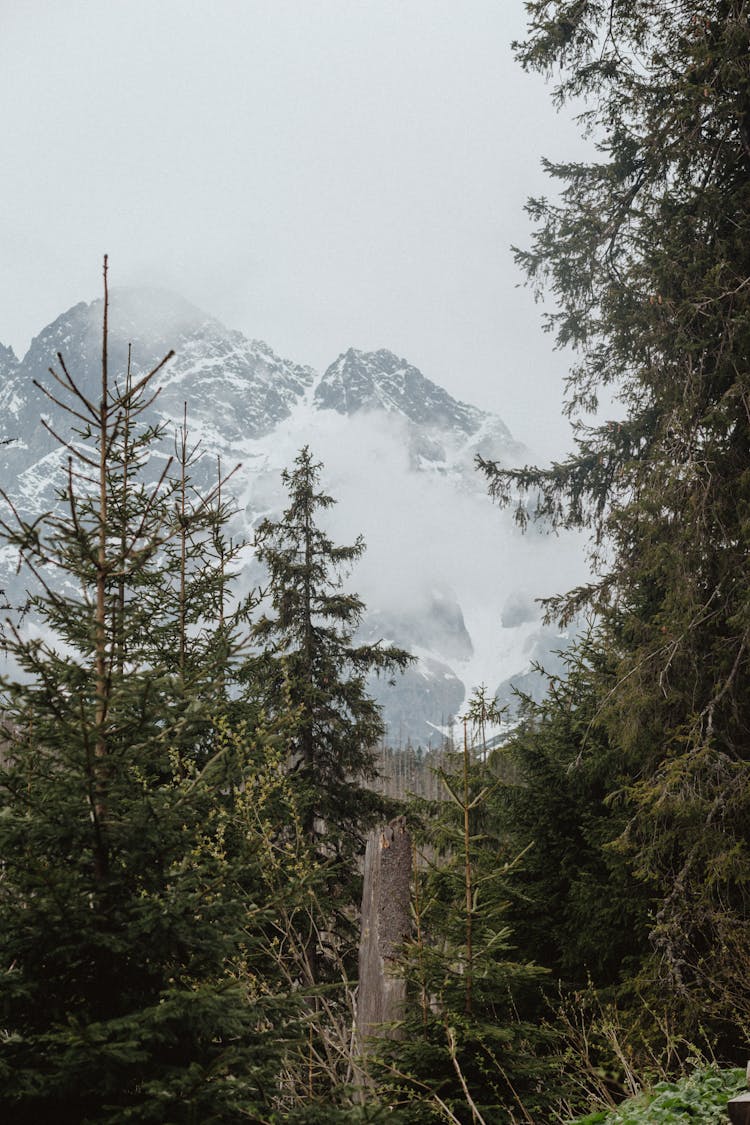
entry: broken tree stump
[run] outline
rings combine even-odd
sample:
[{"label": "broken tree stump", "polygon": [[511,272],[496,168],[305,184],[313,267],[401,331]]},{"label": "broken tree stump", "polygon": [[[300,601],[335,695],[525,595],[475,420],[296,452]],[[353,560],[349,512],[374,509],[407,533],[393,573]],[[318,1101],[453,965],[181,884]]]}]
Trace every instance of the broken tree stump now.
[{"label": "broken tree stump", "polygon": [[359,983],[357,1003],[357,1039],[359,1052],[364,1058],[367,1053],[367,1038],[375,1034],[394,1034],[381,1026],[397,1021],[403,1016],[406,996],[405,980],[394,972],[398,950],[411,931],[410,897],[411,893],[412,855],[411,840],[404,817],[399,817],[384,828],[371,832],[368,838],[365,859],[360,948],[359,953]]},{"label": "broken tree stump", "polygon": [[728,1103],[727,1107],[729,1115],[729,1119],[732,1125],[750,1125],[750,1092],[739,1095],[731,1099]]}]

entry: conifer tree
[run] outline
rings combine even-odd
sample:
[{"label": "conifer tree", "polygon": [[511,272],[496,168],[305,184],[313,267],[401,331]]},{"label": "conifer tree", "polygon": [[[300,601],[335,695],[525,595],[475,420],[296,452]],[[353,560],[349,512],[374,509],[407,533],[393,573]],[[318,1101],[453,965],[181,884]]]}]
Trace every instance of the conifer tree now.
[{"label": "conifer tree", "polygon": [[[108,370],[107,333],[108,302],[106,258],[101,390],[98,400],[86,397],[60,356],[45,393],[75,425],[71,438],[58,437],[68,457],[55,512],[28,519],[14,509],[1,521],[7,543],[17,548],[37,587],[30,602],[35,628],[9,624],[8,647],[22,674],[2,681],[4,756],[0,772],[0,1025],[0,1117],[16,1123],[232,1122],[265,1120],[276,1097],[294,1006],[286,995],[275,996],[274,955],[265,938],[274,924],[260,828],[267,801],[277,804],[285,782],[271,762],[262,768],[264,732],[228,725],[225,688],[235,643],[221,622],[222,645],[211,644],[210,671],[187,659],[188,614],[180,612],[182,534],[186,526],[197,544],[216,524],[211,497],[186,507],[179,502],[181,478],[170,479],[169,466],[149,483],[147,462],[160,432],[143,421],[160,365],[144,377],[113,380]],[[216,589],[223,572],[197,553],[192,581]],[[244,793],[231,804],[224,796],[227,758],[242,771]],[[152,596],[177,566],[178,599]],[[177,662],[167,640],[187,642]]]},{"label": "conifer tree", "polygon": [[374,807],[360,783],[374,778],[374,750],[384,730],[378,705],[367,692],[366,679],[371,672],[392,673],[406,666],[412,657],[392,645],[354,643],[353,636],[365,609],[360,597],[342,590],[343,574],[365,551],[362,538],[347,546],[335,545],[318,521],[320,514],[336,502],[317,488],[322,465],[314,463],[308,446],[296,457],[294,470],[281,473],[289,498],[289,506],[277,522],[266,518],[256,529],[256,552],[268,572],[271,613],[260,618],[253,628],[253,637],[262,648],[254,667],[262,685],[265,699],[272,713],[285,706],[297,714],[291,766],[300,783],[306,831],[311,839],[324,839],[328,854],[351,855],[351,848],[359,846],[361,829],[367,822],[367,807]]},{"label": "conifer tree", "polygon": [[609,737],[634,765],[628,792],[633,803],[627,836],[636,868],[657,889],[652,937],[660,971],[686,1028],[697,1028],[711,1011],[728,1027],[740,1027],[750,1012],[750,900],[750,773],[747,747],[750,718],[749,578],[750,426],[747,367],[750,315],[750,89],[747,78],[750,14],[743,0],[614,0],[610,3],[531,0],[529,37],[517,47],[523,66],[560,75],[556,98],[585,98],[584,119],[598,148],[596,160],[547,166],[563,190],[559,201],[531,200],[528,209],[537,227],[532,246],[517,256],[534,286],[550,289],[558,304],[548,321],[560,344],[574,347],[580,356],[568,380],[568,409],[573,413],[590,410],[605,387],[618,391],[625,416],[578,427],[575,455],[549,469],[506,470],[485,463],[494,494],[507,501],[524,491],[537,498],[537,514],[565,524],[592,528],[596,572],[593,582],[552,606],[567,616],[586,603],[599,614],[602,642],[614,664],[611,688],[601,697],[600,714],[609,718]]},{"label": "conifer tree", "polygon": [[255,533],[257,556],[267,569],[269,610],[252,628],[259,651],[246,670],[270,716],[288,712],[294,719],[289,738],[289,768],[294,779],[305,833],[316,856],[327,862],[339,883],[338,906],[358,905],[353,857],[364,847],[362,834],[380,807],[380,799],[362,784],[375,776],[375,748],[384,730],[379,708],[367,691],[367,677],[374,672],[389,674],[404,668],[411,658],[405,651],[389,645],[356,643],[353,636],[365,609],[360,597],[342,590],[343,573],[365,550],[361,536],[351,545],[335,545],[320,523],[320,516],[336,502],[319,488],[321,464],[315,463],[307,446],[297,455],[293,470],[282,472],[290,503],[279,520],[264,519]]},{"label": "conifer tree", "polygon": [[[415,938],[405,947],[403,964],[408,990],[407,1016],[391,1040],[383,1040],[379,1068],[383,1098],[393,1104],[399,1120],[419,1124],[449,1120],[463,1124],[545,1120],[561,1091],[549,1080],[558,1067],[546,1058],[551,1052],[551,1037],[524,1015],[538,1006],[536,997],[545,973],[519,948],[508,924],[507,907],[522,856],[513,854],[493,797],[500,783],[482,750],[487,711],[498,714],[481,689],[473,696],[463,726],[463,749],[449,755],[438,771],[442,792],[439,801],[418,803],[414,823],[422,822],[414,892]],[[479,738],[476,746],[470,736],[470,722]]]},{"label": "conifer tree", "polygon": [[494,755],[510,766],[511,781],[497,789],[490,800],[510,842],[525,858],[514,880],[515,893],[509,901],[508,917],[521,948],[554,974],[554,986],[582,988],[590,984],[611,996],[630,987],[648,950],[648,917],[653,890],[636,878],[623,848],[614,846],[632,816],[623,795],[639,762],[628,758],[617,743],[610,740],[600,709],[603,696],[613,687],[611,664],[595,635],[583,638],[564,656],[564,674],[549,677],[546,695],[540,703],[524,697],[520,721]]}]

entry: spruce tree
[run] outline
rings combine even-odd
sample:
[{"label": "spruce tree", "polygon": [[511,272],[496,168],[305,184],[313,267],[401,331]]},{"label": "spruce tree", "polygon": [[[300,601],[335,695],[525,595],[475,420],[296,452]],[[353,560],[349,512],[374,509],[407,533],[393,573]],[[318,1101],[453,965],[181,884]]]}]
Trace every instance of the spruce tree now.
[{"label": "spruce tree", "polygon": [[[293,1002],[277,989],[275,952],[267,940],[277,916],[263,856],[268,843],[262,817],[269,804],[277,809],[285,781],[265,752],[274,746],[259,729],[230,726],[226,698],[236,639],[222,621],[208,661],[189,660],[186,651],[211,633],[207,620],[191,633],[184,595],[190,584],[181,564],[186,526],[195,544],[214,532],[218,513],[210,496],[188,507],[180,503],[181,476],[171,479],[169,467],[149,481],[149,459],[160,432],[143,421],[158,367],[144,377],[113,379],[108,370],[106,262],[100,398],[87,398],[60,357],[46,394],[74,424],[73,434],[59,439],[69,455],[55,512],[28,519],[14,509],[2,520],[6,541],[18,550],[36,586],[29,603],[35,626],[8,623],[7,646],[21,673],[2,682],[4,758],[0,770],[0,1024],[0,1116],[17,1123],[229,1122],[266,1120],[276,1098],[293,1018]],[[191,582],[218,591],[224,569],[197,553]],[[233,803],[226,796],[227,760],[244,781]],[[164,595],[176,573],[177,599]]]},{"label": "spruce tree", "polygon": [[502,821],[508,841],[525,856],[515,880],[515,893],[509,902],[508,917],[519,942],[529,956],[552,971],[556,988],[561,981],[566,988],[593,986],[610,996],[630,986],[648,949],[648,919],[652,898],[651,887],[637,879],[622,848],[614,846],[632,815],[623,796],[639,760],[629,759],[610,737],[600,712],[602,698],[613,685],[610,665],[596,636],[583,637],[564,657],[564,674],[548,678],[547,693],[540,703],[523,698],[520,722],[495,754],[513,779],[492,796],[496,816]]},{"label": "spruce tree", "polygon": [[449,1120],[468,1125],[481,1121],[505,1123],[551,1119],[551,1108],[561,1096],[549,1030],[536,1026],[526,1013],[539,1010],[537,996],[546,973],[527,954],[508,925],[508,905],[523,858],[513,852],[494,798],[501,783],[484,751],[484,726],[498,715],[482,688],[472,697],[463,726],[462,750],[448,754],[437,773],[441,789],[439,800],[416,802],[411,814],[420,841],[415,851],[414,898],[414,937],[404,948],[401,969],[407,980],[407,1014],[390,1039],[382,1041],[378,1067],[382,1098],[394,1107],[398,1121],[424,1124]]},{"label": "spruce tree", "polygon": [[[258,654],[249,663],[246,672],[271,718],[285,712],[293,717],[288,739],[288,767],[293,778],[303,824],[313,855],[329,866],[339,908],[358,905],[355,857],[363,848],[363,833],[383,805],[379,797],[364,785],[376,775],[374,751],[384,731],[379,708],[368,692],[367,681],[372,672],[391,674],[406,666],[411,658],[404,650],[381,644],[358,644],[353,637],[365,609],[361,598],[342,589],[343,574],[361,555],[365,548],[361,536],[351,545],[335,545],[321,524],[320,516],[336,502],[319,488],[320,466],[306,446],[282,477],[288,493],[288,506],[279,520],[263,519],[256,531],[256,556],[267,567],[269,611],[252,627]],[[318,958],[313,947],[309,951],[312,963]]]},{"label": "spruce tree", "polygon": [[568,616],[585,603],[599,614],[602,642],[614,664],[612,684],[599,703],[612,742],[634,763],[627,791],[632,802],[627,834],[636,870],[655,888],[653,941],[659,970],[685,1027],[696,1029],[712,1012],[726,1028],[740,1027],[750,1014],[748,896],[750,869],[749,677],[750,437],[747,361],[750,338],[750,92],[747,63],[750,46],[750,12],[741,0],[677,0],[613,0],[610,4],[531,1],[529,37],[517,47],[523,66],[559,75],[557,99],[585,98],[584,120],[598,148],[597,159],[547,167],[562,189],[559,200],[532,199],[528,207],[536,228],[532,247],[517,255],[533,286],[550,289],[558,305],[547,320],[559,343],[579,351],[568,382],[568,408],[573,414],[593,408],[604,387],[617,390],[624,409],[620,419],[578,425],[576,454],[549,469],[506,471],[490,462],[484,465],[496,497],[506,501],[526,491],[542,517],[592,529],[595,579],[552,607]]}]

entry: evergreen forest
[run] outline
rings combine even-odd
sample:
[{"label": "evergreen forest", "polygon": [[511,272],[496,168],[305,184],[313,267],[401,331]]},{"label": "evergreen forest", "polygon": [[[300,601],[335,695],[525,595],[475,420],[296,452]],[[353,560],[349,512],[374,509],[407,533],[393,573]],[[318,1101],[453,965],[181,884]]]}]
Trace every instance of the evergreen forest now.
[{"label": "evergreen forest", "polygon": [[[406,650],[358,638],[365,607],[346,580],[365,543],[337,544],[326,531],[325,469],[305,446],[283,475],[287,508],[257,525],[254,549],[265,575],[263,587],[239,594],[244,543],[232,538],[227,468],[217,463],[213,486],[197,488],[190,473],[202,452],[190,438],[190,405],[173,433],[146,420],[169,354],[147,375],[109,368],[108,265],[105,257],[100,391],[84,391],[64,353],[39,381],[40,412],[61,450],[56,509],[29,517],[1,490],[1,538],[28,578],[28,603],[4,609],[0,791],[0,1120],[11,1125],[311,1125],[385,1121],[407,1125],[606,1125],[726,1120],[726,1101],[743,1087],[750,1018],[750,6],[746,0],[526,0],[528,34],[515,47],[520,66],[548,77],[556,104],[572,106],[594,154],[586,162],[548,163],[551,197],[528,200],[532,240],[515,251],[520,273],[544,304],[544,326],[571,355],[564,410],[574,421],[574,452],[551,466],[477,465],[498,505],[512,506],[520,523],[588,531],[591,581],[545,603],[549,618],[574,627],[576,639],[541,703],[525,697],[517,723],[506,724],[490,691],[478,686],[442,749],[384,748],[382,719],[368,689],[373,676],[397,677],[412,661]],[[380,1019],[363,1020],[365,907],[372,876],[366,845],[382,864],[405,862],[405,924],[387,944]]]}]

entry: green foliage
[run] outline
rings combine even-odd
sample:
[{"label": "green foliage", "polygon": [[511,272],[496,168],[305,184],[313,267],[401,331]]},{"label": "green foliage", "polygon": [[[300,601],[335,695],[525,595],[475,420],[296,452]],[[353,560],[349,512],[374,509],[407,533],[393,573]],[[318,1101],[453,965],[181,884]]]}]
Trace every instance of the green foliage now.
[{"label": "green foliage", "polygon": [[[417,873],[414,904],[416,937],[406,946],[403,965],[409,992],[408,1013],[393,1042],[383,1041],[379,1070],[383,1084],[382,1097],[401,1111],[405,1122],[487,1121],[512,1123],[528,1114],[544,1116],[559,1091],[546,1088],[544,1079],[553,1072],[545,1056],[551,1054],[553,1035],[518,1014],[533,1008],[544,971],[518,952],[507,922],[507,905],[519,858],[510,853],[490,799],[499,781],[485,761],[469,746],[468,731],[464,753],[455,755],[439,772],[445,799],[422,803],[423,837],[420,847],[423,865]],[[482,695],[473,701],[480,708]]]},{"label": "green foliage", "polygon": [[516,255],[534,289],[551,291],[557,305],[546,322],[560,344],[578,352],[568,383],[567,409],[578,416],[595,407],[603,389],[618,393],[625,415],[618,420],[578,421],[575,454],[548,469],[508,470],[484,463],[494,494],[504,502],[517,502],[522,523],[532,514],[561,525],[590,527],[595,575],[591,584],[552,602],[549,609],[567,620],[585,604],[598,614],[600,643],[612,668],[611,688],[598,702],[601,730],[626,763],[629,818],[622,839],[657,902],[650,934],[657,954],[651,970],[660,974],[688,1035],[709,1017],[727,1052],[739,1051],[749,1013],[750,778],[747,749],[750,724],[750,570],[750,424],[747,356],[750,345],[750,85],[747,68],[750,16],[744,3],[701,0],[615,0],[611,3],[530,0],[530,37],[517,48],[524,66],[559,75],[557,98],[585,97],[584,119],[598,150],[592,161],[546,166],[561,188],[558,200],[531,200],[528,210],[536,226],[531,248]]},{"label": "green foliage", "polygon": [[610,739],[599,713],[602,700],[613,686],[612,669],[594,636],[581,641],[565,657],[565,677],[550,679],[547,696],[540,704],[526,699],[523,720],[502,748],[494,752],[495,768],[507,771],[510,762],[514,781],[496,790],[497,815],[518,852],[525,849],[524,860],[514,882],[508,917],[521,948],[570,987],[592,983],[599,988],[613,988],[634,975],[648,949],[650,895],[647,887],[635,878],[627,857],[617,844],[631,816],[621,794],[630,783],[633,764]]},{"label": "green foliage", "polygon": [[[3,681],[3,759],[0,765],[0,1026],[0,1115],[10,1121],[202,1123],[266,1120],[299,1035],[299,1004],[280,973],[277,935],[285,909],[305,890],[296,854],[288,855],[284,885],[272,880],[266,820],[285,808],[292,826],[295,807],[271,736],[227,699],[238,651],[231,618],[212,619],[212,604],[224,597],[225,569],[201,544],[215,540],[225,514],[209,495],[186,507],[178,501],[185,478],[149,480],[149,458],[160,431],[141,424],[150,378],[113,387],[106,376],[106,288],[101,402],[87,400],[61,362],[65,409],[77,421],[58,513],[29,522],[15,511],[3,528],[37,582],[32,630],[11,626],[6,644],[23,675]],[[51,569],[63,578],[53,586],[46,578]]]},{"label": "green foliage", "polygon": [[727,1100],[746,1089],[745,1071],[708,1069],[696,1071],[675,1083],[660,1082],[649,1092],[630,1099],[611,1112],[602,1111],[579,1119],[571,1125],[678,1125],[688,1119],[698,1125],[722,1125],[727,1119]]},{"label": "green foliage", "polygon": [[[361,783],[375,777],[374,749],[384,730],[378,706],[367,691],[367,677],[373,672],[391,674],[405,667],[412,658],[402,650],[380,644],[358,644],[352,639],[365,608],[360,598],[342,589],[342,573],[361,556],[365,546],[360,537],[352,546],[336,546],[319,523],[319,516],[336,501],[318,488],[321,465],[314,462],[307,446],[297,457],[294,470],[282,473],[290,504],[278,521],[263,520],[256,530],[257,556],[268,570],[269,611],[253,625],[252,637],[259,650],[244,669],[269,717],[287,716],[288,764],[306,832],[318,857],[338,866],[337,877],[351,882],[354,858],[362,849],[362,831],[382,808],[382,801]],[[336,893],[342,907],[352,902],[352,890]]]}]

